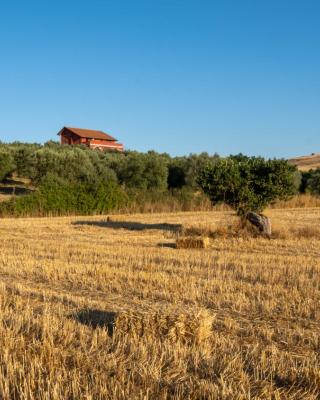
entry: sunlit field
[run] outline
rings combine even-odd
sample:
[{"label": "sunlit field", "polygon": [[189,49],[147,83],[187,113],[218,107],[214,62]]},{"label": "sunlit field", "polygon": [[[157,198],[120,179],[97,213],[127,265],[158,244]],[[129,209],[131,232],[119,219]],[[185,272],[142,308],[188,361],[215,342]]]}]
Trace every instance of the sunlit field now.
[{"label": "sunlit field", "polygon": [[0,227],[0,398],[5,400],[20,399],[298,399],[320,399],[320,208],[269,210],[275,230],[273,239],[240,236],[211,238],[206,249],[176,249],[175,244],[181,228],[205,234],[229,223],[235,218],[231,212],[216,212],[80,217],[29,219],[1,219]]}]

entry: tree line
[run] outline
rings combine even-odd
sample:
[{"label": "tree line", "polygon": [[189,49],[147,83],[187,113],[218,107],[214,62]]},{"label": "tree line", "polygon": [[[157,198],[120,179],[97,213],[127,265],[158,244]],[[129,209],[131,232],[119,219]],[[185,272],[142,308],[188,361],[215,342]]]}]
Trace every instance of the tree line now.
[{"label": "tree line", "polygon": [[[259,172],[262,176],[267,160],[258,157],[251,158],[240,155],[223,158],[216,154],[203,153],[180,157],[172,157],[165,153],[161,154],[154,151],[144,153],[129,151],[122,153],[91,150],[84,146],[62,146],[55,142],[48,142],[43,145],[14,142],[10,144],[0,144],[0,181],[4,182],[14,176],[27,178],[35,190],[29,195],[16,197],[0,204],[0,214],[5,215],[37,215],[75,213],[87,214],[107,212],[114,209],[129,208],[131,203],[141,204],[145,202],[166,202],[184,204],[183,209],[191,208],[192,204],[229,201],[218,196],[208,195],[204,182],[208,166],[215,166],[215,176],[207,177],[216,188],[226,189],[236,174],[241,175],[241,188],[249,180],[248,161],[255,160],[254,165],[261,164]],[[309,192],[313,194],[320,194],[320,170],[301,173],[282,160],[282,165],[287,165],[293,178],[291,192]],[[247,164],[241,171],[236,172],[237,166]],[[247,203],[250,199],[251,205],[258,200],[248,197]],[[233,171],[226,172],[226,162]],[[261,176],[260,181],[262,186],[267,184]],[[267,203],[273,200],[268,196]]]},{"label": "tree line", "polygon": [[0,144],[0,181],[4,182],[12,177],[20,177],[27,178],[30,182],[31,187],[36,189],[33,193],[27,196],[16,197],[0,205],[0,213],[18,215],[44,215],[50,213],[62,214],[67,213],[78,213],[85,214],[106,212],[113,209],[128,208],[133,204],[152,202],[174,202],[184,204],[185,208],[191,208],[193,204],[207,201],[204,195],[197,193],[198,188],[196,180],[199,169],[207,163],[217,159],[217,155],[210,156],[206,152],[198,155],[193,154],[187,157],[171,157],[167,154],[161,154],[151,151],[144,153],[133,151],[127,151],[123,153],[113,152],[105,152],[89,149],[84,146],[62,146],[55,142],[48,142],[44,145],[14,142],[10,144]]}]

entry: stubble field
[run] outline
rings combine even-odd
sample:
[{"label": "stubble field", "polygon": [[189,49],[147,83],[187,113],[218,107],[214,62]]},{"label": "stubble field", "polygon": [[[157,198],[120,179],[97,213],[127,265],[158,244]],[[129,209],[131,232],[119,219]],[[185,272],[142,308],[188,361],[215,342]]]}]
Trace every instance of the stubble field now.
[{"label": "stubble field", "polygon": [[195,227],[210,231],[233,220],[233,214],[229,212],[184,213],[101,217],[80,217],[0,220],[0,398],[4,400],[19,399],[300,399],[320,399],[320,259],[319,208],[284,210],[270,210],[269,214],[276,224],[274,239],[246,237],[219,237],[212,239],[207,249],[174,249],[177,232],[182,228]]}]

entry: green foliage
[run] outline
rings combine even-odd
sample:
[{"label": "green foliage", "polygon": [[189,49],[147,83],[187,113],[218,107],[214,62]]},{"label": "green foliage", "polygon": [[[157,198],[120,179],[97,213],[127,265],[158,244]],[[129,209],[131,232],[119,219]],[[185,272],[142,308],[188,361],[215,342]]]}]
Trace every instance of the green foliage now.
[{"label": "green foliage", "polygon": [[168,175],[167,160],[165,156],[156,153],[156,152],[151,151],[147,153],[129,152],[123,157],[119,161],[116,165],[114,165],[119,181],[123,185],[128,188],[133,188],[145,190],[154,190],[152,189],[165,190],[167,187],[167,179]]},{"label": "green foliage", "polygon": [[85,215],[97,213],[105,213],[121,207],[126,203],[126,196],[119,186],[110,180],[107,184],[103,181],[91,183],[75,182],[70,182],[53,174],[48,174],[42,181],[38,190],[30,195],[19,197],[6,202],[0,203],[0,214],[5,215],[25,216],[26,215],[46,215],[51,214],[55,215],[72,214],[78,214]]},{"label": "green foliage", "polygon": [[15,168],[14,159],[11,153],[8,149],[1,147],[0,150],[0,181],[2,181],[6,178],[13,172]]},{"label": "green foliage", "polygon": [[236,210],[239,215],[243,215],[250,211],[261,212],[268,205],[278,199],[283,200],[287,199],[296,192],[295,174],[296,168],[284,160],[266,160],[260,157],[253,157],[251,158],[241,155],[217,160],[213,163],[207,164],[200,172],[198,176],[198,183],[214,204],[224,202]]},{"label": "green foliage", "polygon": [[196,210],[203,211],[207,211],[212,209],[211,203],[203,192],[199,191],[195,192],[192,188],[185,186],[179,189],[173,189],[164,191],[154,190],[141,190],[133,189],[127,190],[128,200],[125,209],[126,212],[164,212],[187,211],[192,211]]},{"label": "green foliage", "polygon": [[107,211],[118,207],[129,201],[124,191],[139,191],[141,199],[145,196],[141,193],[148,191],[157,192],[166,191],[167,185],[168,167],[167,169],[168,156],[150,152],[145,154],[136,152],[116,153],[103,152],[89,149],[83,146],[61,146],[54,142],[49,142],[42,146],[15,143],[11,145],[2,145],[5,152],[13,155],[16,167],[15,171],[18,176],[31,179],[33,186],[37,187],[36,192],[31,195],[17,198],[0,206],[2,214],[25,215],[45,215],[49,213],[61,214],[66,213],[81,213],[86,214]]},{"label": "green foliage", "polygon": [[241,154],[221,160],[217,154],[211,156],[207,153],[194,154],[184,157],[171,157],[167,154],[159,154],[153,151],[146,153],[128,151],[124,153],[106,152],[88,149],[84,146],[62,146],[52,140],[44,145],[16,143],[8,144],[0,144],[0,177],[1,181],[13,172],[20,177],[29,178],[37,189],[33,194],[18,198],[0,205],[1,213],[11,213],[19,215],[44,215],[48,213],[81,213],[85,214],[108,211],[124,204],[134,204],[143,208],[145,203],[154,208],[156,202],[189,209],[198,203],[206,206],[203,195],[199,196],[199,186],[207,193],[213,203],[224,202],[235,208],[240,215],[250,210],[259,212],[270,203],[277,199],[284,199],[290,196],[299,185],[301,190],[320,194],[320,171],[302,175],[283,160],[265,160],[261,158],[250,158]]},{"label": "green foliage", "polygon": [[320,195],[320,169],[315,169],[317,170],[312,170],[307,173],[304,173],[303,177],[304,177],[303,181],[304,187],[305,192],[308,192],[315,195]]},{"label": "green foliage", "polygon": [[116,176],[99,157],[97,152],[91,151],[77,147],[71,147],[65,148],[59,147],[55,144],[50,144],[34,151],[27,148],[18,149],[15,153],[15,157],[19,176],[29,177],[36,186],[40,184],[47,174],[52,173],[70,182],[92,182],[102,178],[105,182],[110,179],[116,182]]},{"label": "green foliage", "polygon": [[181,188],[185,186],[186,184],[187,172],[188,174],[189,166],[188,159],[185,157],[176,157],[168,161],[168,187],[169,189],[176,188]]},{"label": "green foliage", "polygon": [[310,191],[309,188],[310,179],[314,173],[314,172],[312,169],[311,171],[303,172],[301,174],[301,183],[299,189],[300,193],[306,193]]},{"label": "green foliage", "polygon": [[15,171],[18,176],[30,178],[34,185],[38,186],[48,173],[53,173],[69,181],[90,182],[97,179],[118,181],[125,188],[144,190],[165,190],[169,188],[181,188],[185,186],[195,189],[197,188],[196,177],[199,171],[206,163],[217,159],[218,155],[210,156],[206,153],[184,157],[176,157],[172,158],[167,154],[159,154],[153,151],[146,153],[141,153],[133,151],[128,151],[124,153],[110,152],[103,152],[89,149],[84,146],[62,146],[55,142],[50,141],[43,146],[32,144],[15,143],[7,145],[2,145],[4,149],[10,151],[13,155],[16,167]]},{"label": "green foliage", "polygon": [[298,170],[296,169],[293,175],[294,183],[295,193],[299,193],[301,189],[302,183],[302,173]]},{"label": "green foliage", "polygon": [[36,174],[35,155],[35,150],[28,146],[22,146],[17,148],[16,148],[13,153],[15,163],[16,167],[16,172],[18,176],[23,177],[28,177],[28,178],[33,176]]},{"label": "green foliage", "polygon": [[301,190],[320,194],[319,172],[308,175],[302,175],[282,160],[264,160],[260,158],[250,158],[241,154],[221,160],[217,154],[211,156],[207,153],[193,154],[186,157],[171,157],[167,154],[159,154],[153,151],[142,153],[131,151],[120,153],[103,152],[89,149],[84,146],[62,146],[55,142],[49,141],[44,146],[16,142],[8,145],[0,144],[0,180],[14,172],[19,176],[31,179],[33,186],[39,188],[31,195],[20,197],[1,205],[2,212],[11,212],[20,215],[54,213],[90,213],[108,211],[122,204],[154,204],[162,200],[164,204],[178,204],[184,209],[190,209],[191,204],[205,204],[203,197],[197,195],[199,186],[208,194],[213,203],[224,202],[235,208],[241,215],[249,210],[260,211],[272,201],[289,197],[299,185]]},{"label": "green foliage", "polygon": [[177,157],[170,159],[169,157],[168,166],[168,188],[181,188],[186,186],[195,190],[198,188],[197,177],[201,169],[203,169],[208,163],[213,162],[220,157],[216,154],[212,156],[205,152],[200,154],[191,154],[187,157]]},{"label": "green foliage", "polygon": [[182,165],[180,165],[177,163],[169,165],[168,170],[168,186],[170,189],[173,188],[181,188],[186,185],[186,176],[185,171]]}]

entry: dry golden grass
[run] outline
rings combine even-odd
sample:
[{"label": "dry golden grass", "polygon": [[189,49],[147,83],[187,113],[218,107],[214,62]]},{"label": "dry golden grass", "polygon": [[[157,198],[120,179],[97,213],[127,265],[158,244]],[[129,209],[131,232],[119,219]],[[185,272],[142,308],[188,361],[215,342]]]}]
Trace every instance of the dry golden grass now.
[{"label": "dry golden grass", "polygon": [[[181,248],[207,248],[210,242],[209,239],[220,239],[225,238],[244,239],[261,238],[261,234],[258,229],[247,221],[242,221],[234,217],[229,223],[227,220],[217,226],[213,226],[207,223],[201,224],[186,225],[173,234],[178,237],[176,243],[182,242]],[[275,222],[272,229],[272,235],[267,239],[307,239],[313,238],[320,239],[320,227],[314,224],[310,224],[294,226],[291,224],[282,224]],[[201,241],[203,241],[204,245],[201,245]],[[183,247],[183,243],[187,244]]]},{"label": "dry golden grass", "polygon": [[320,207],[320,196],[316,196],[308,194],[301,194],[295,196],[289,200],[285,201],[278,201],[270,208],[309,208]]},{"label": "dry golden grass", "polygon": [[[181,240],[191,238],[220,239],[225,238],[256,238],[261,236],[257,228],[248,222],[243,222],[238,218],[235,217],[231,218],[227,218],[219,224],[215,226],[209,223],[191,224],[193,225],[186,224],[177,232],[178,240]],[[208,247],[208,239],[207,243],[206,247]]]},{"label": "dry golden grass", "polygon": [[176,241],[176,248],[181,249],[191,248],[192,249],[194,248],[203,249],[207,248],[209,244],[209,239],[210,238],[201,236],[197,237],[192,236],[188,237],[178,237]]},{"label": "dry golden grass", "polygon": [[12,197],[12,195],[10,194],[6,194],[0,193],[0,202],[2,202],[10,200]]},{"label": "dry golden grass", "polygon": [[277,232],[283,232],[271,240],[252,237],[215,236],[207,249],[174,249],[176,231],[196,228],[214,232],[227,221],[232,225],[235,217],[229,212],[214,212],[119,216],[75,218],[0,219],[0,399],[20,399],[310,399],[318,399],[320,395],[320,338],[320,240],[319,233],[320,211],[316,208],[287,210],[268,210]]},{"label": "dry golden grass", "polygon": [[289,164],[290,163],[298,167],[299,170],[304,171],[308,171],[312,169],[320,168],[320,155],[319,153],[316,153],[306,156],[297,157],[289,160]]}]

